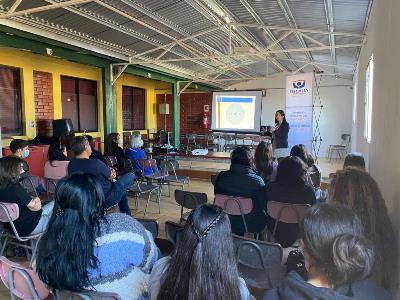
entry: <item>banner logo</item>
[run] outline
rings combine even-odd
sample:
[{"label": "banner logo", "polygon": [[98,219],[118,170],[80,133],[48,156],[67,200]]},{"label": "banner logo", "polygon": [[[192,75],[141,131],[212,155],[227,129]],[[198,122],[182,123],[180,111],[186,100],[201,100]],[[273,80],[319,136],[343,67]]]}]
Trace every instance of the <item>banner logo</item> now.
[{"label": "banner logo", "polygon": [[295,80],[297,81],[293,81],[293,88],[296,89],[301,89],[305,87],[305,85],[306,81],[304,80]]},{"label": "banner logo", "polygon": [[309,89],[307,88],[306,87],[306,80],[296,80],[292,82],[292,87],[289,91],[290,94],[301,95],[309,93]]}]

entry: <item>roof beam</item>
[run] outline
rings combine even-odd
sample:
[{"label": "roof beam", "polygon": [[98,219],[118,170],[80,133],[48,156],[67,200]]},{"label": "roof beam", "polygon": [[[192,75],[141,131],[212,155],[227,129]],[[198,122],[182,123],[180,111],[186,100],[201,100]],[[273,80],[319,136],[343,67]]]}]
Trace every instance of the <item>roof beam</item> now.
[{"label": "roof beam", "polygon": [[[319,47],[297,48],[292,49],[274,50],[268,51],[268,52],[235,54],[219,56],[200,56],[187,58],[173,59],[159,60],[159,62],[173,62],[186,61],[190,60],[191,61],[200,60],[221,59],[238,58],[242,57],[255,56],[268,53],[270,54],[291,53],[296,52],[319,51],[329,50],[333,47],[327,46],[317,46]],[[348,44],[344,45],[336,45],[335,47],[336,49],[343,48],[357,48],[362,46],[362,44]],[[155,61],[152,59],[133,61],[132,64],[144,64],[152,63]]]},{"label": "roof beam", "polygon": [[[258,24],[262,25],[266,25],[264,23],[260,17],[250,4],[249,4],[247,0],[240,0],[241,3],[252,16]],[[285,49],[284,48],[279,42],[283,39],[278,40],[272,32],[272,31],[265,27],[261,29],[264,30],[267,35],[273,42],[273,44],[281,49]],[[290,55],[286,53],[287,58],[291,58]],[[293,32],[289,32],[291,33],[287,35],[285,35],[284,34],[285,38]],[[293,64],[297,67],[298,67],[295,63]],[[282,66],[281,64],[278,65]],[[285,69],[287,69],[286,66]]]},{"label": "roof beam", "polygon": [[42,6],[34,8],[24,10],[20,11],[3,14],[0,15],[0,19],[2,19],[20,16],[24,16],[35,13],[40,12],[46,11],[59,8],[75,5],[87,3],[93,1],[91,0],[68,0],[70,1],[61,2],[49,5]]},{"label": "roof beam", "polygon": [[237,23],[230,23],[230,25],[238,27],[250,27],[263,28],[267,28],[271,30],[292,31],[295,33],[302,33],[321,34],[328,35],[332,34],[336,36],[342,36],[355,37],[364,38],[365,34],[361,34],[346,32],[332,32],[324,30],[305,29],[303,28],[294,28],[282,26],[277,26],[263,25],[251,23],[245,23],[239,22]]},{"label": "roof beam", "polygon": [[12,6],[8,11],[7,14],[11,14],[11,13],[15,12],[15,11],[21,3],[23,1],[21,0],[16,0]]},{"label": "roof beam", "polygon": [[[328,31],[333,32],[334,32],[334,22],[333,7],[332,0],[324,0],[324,6]],[[331,56],[332,62],[335,66],[337,61],[336,58],[336,52],[335,48],[331,48]],[[330,45],[334,47],[336,44],[334,35],[330,34],[329,37],[329,41]],[[336,72],[336,69],[334,69],[334,72]]]}]

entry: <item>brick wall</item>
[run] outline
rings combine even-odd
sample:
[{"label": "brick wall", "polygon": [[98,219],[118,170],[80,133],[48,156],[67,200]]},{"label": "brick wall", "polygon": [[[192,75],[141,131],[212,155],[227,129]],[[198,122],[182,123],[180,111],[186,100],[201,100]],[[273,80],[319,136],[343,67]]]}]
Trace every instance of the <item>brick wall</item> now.
[{"label": "brick wall", "polygon": [[[211,126],[212,93],[183,93],[180,97],[180,118],[181,134],[194,133],[200,134],[204,134],[208,133]],[[204,128],[203,123],[204,105],[209,105],[209,124],[208,128]]]},{"label": "brick wall", "polygon": [[53,91],[52,74],[44,72],[35,71],[33,72],[34,84],[34,97],[35,105],[36,127],[38,135],[48,136],[52,136],[52,121],[54,116],[53,107]]},{"label": "brick wall", "polygon": [[[193,133],[204,134],[208,133],[211,126],[212,93],[183,93],[180,97],[180,128],[181,134]],[[164,115],[159,115],[159,104],[164,103],[164,94],[157,94],[157,129],[164,129]],[[172,131],[173,107],[172,98],[172,94],[167,94],[166,103],[170,105],[170,114],[166,116],[167,131]],[[209,105],[209,128],[204,128],[203,123],[204,105]]]},{"label": "brick wall", "polygon": [[[163,94],[157,94],[156,98],[157,112],[157,129],[164,129],[165,125],[164,121],[166,117],[166,131],[172,132],[173,130],[173,101],[171,93],[166,95],[166,101],[165,99],[165,95]],[[163,104],[165,103],[169,104],[169,114],[167,115],[160,115],[159,110],[159,104]]]}]

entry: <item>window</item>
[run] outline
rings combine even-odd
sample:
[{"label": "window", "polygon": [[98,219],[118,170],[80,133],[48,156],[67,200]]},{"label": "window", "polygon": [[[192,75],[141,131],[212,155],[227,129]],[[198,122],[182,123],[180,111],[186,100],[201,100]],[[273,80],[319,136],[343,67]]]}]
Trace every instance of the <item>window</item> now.
[{"label": "window", "polygon": [[62,111],[63,118],[70,118],[73,125],[74,131],[82,132],[86,131],[89,132],[98,131],[98,114],[97,91],[97,82],[89,80],[67,77],[61,76]]},{"label": "window", "polygon": [[123,126],[123,130],[145,129],[145,90],[143,89],[131,87],[123,86],[122,95],[122,104]]},{"label": "window", "polygon": [[373,55],[372,55],[366,71],[366,80],[365,101],[365,117],[364,132],[364,136],[366,139],[369,144],[371,141],[371,133],[372,119],[373,97],[373,82],[374,64],[374,60]]},{"label": "window", "polygon": [[0,123],[2,134],[6,136],[17,135],[23,135],[22,124],[22,104],[20,88],[20,73],[19,69],[15,68],[6,67],[0,66]]}]

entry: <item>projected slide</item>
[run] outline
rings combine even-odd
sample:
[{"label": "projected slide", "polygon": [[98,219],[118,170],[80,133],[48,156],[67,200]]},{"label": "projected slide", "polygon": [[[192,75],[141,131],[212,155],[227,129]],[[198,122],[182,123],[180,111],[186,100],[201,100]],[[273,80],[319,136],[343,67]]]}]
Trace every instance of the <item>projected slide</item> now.
[{"label": "projected slide", "polygon": [[217,128],[228,128],[247,129],[251,130],[254,129],[255,96],[217,96]]},{"label": "projected slide", "polygon": [[261,102],[261,95],[258,95],[258,91],[252,91],[248,92],[222,92],[214,93],[212,127],[213,130],[234,131],[255,132],[260,130]]}]

